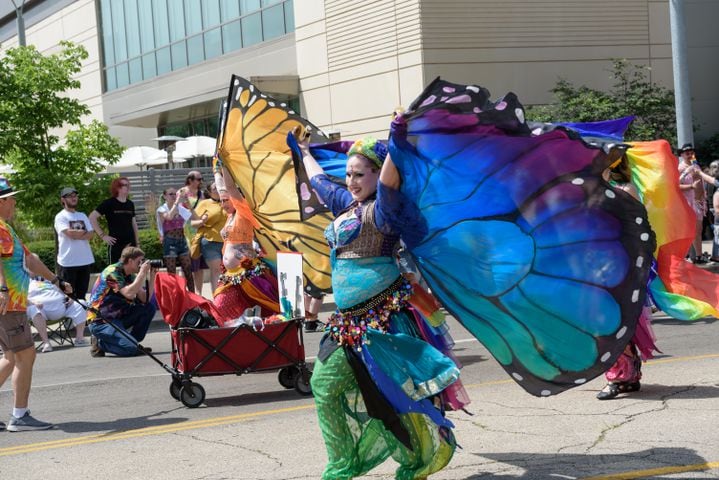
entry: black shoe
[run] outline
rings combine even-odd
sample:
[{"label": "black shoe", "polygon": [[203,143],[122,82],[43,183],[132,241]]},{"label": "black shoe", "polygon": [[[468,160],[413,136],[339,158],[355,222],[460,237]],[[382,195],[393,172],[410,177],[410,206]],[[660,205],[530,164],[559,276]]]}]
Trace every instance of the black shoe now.
[{"label": "black shoe", "polygon": [[626,393],[639,391],[641,387],[639,380],[635,382],[627,383],[628,382],[614,383],[608,383],[602,391],[597,394],[597,398],[601,400],[606,400],[615,398],[620,393]]},{"label": "black shoe", "polygon": [[708,263],[707,260],[704,259],[704,257],[695,257],[695,260],[694,258],[693,263],[699,265]]},{"label": "black shoe", "polygon": [[317,331],[319,322],[316,320],[312,320],[310,321],[305,321],[304,326],[304,331],[307,332],[313,332]]},{"label": "black shoe", "polygon": [[92,336],[91,337],[91,342],[90,355],[95,358],[98,357],[104,357],[106,352],[99,348],[97,341],[97,339],[94,335]]},{"label": "black shoe", "polygon": [[596,397],[600,400],[606,400],[615,398],[619,393],[619,388],[618,384],[614,383],[608,383],[604,388],[604,389],[599,392]]},{"label": "black shoe", "polygon": [[152,348],[150,347],[146,347],[142,346],[144,347],[138,347],[138,351],[137,355],[147,354],[152,353]]}]

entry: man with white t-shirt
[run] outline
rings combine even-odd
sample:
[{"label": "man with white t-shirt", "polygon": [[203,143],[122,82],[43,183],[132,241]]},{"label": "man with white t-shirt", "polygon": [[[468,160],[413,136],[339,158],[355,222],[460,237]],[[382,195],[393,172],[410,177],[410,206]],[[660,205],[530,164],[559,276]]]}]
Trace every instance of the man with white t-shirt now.
[{"label": "man with white t-shirt", "polygon": [[91,268],[95,260],[89,242],[94,234],[92,225],[86,214],[77,211],[78,199],[78,192],[72,187],[67,187],[62,189],[60,196],[64,208],[55,216],[54,227],[58,237],[58,251],[57,260],[59,277],[71,285],[78,299],[84,299],[89,287],[90,273]]}]

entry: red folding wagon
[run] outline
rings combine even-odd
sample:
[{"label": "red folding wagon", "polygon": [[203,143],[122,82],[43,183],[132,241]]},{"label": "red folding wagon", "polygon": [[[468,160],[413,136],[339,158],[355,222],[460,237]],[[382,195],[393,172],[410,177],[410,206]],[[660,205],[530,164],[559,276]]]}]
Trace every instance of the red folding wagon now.
[{"label": "red folding wagon", "polygon": [[173,375],[169,393],[189,408],[198,407],[205,400],[205,389],[199,384],[192,381],[192,377],[213,376],[230,374],[239,375],[255,372],[278,370],[278,382],[285,388],[293,388],[302,395],[311,395],[310,372],[305,361],[303,337],[303,318],[297,318],[287,321],[267,324],[261,329],[256,330],[251,326],[243,324],[235,327],[205,328],[188,328],[181,325],[181,318],[189,311],[200,308],[221,323],[226,323],[210,301],[185,289],[185,280],[179,276],[158,272],[155,282],[155,289],[158,302],[164,320],[170,327],[172,349],[171,358],[171,367],[165,366],[166,370]]}]

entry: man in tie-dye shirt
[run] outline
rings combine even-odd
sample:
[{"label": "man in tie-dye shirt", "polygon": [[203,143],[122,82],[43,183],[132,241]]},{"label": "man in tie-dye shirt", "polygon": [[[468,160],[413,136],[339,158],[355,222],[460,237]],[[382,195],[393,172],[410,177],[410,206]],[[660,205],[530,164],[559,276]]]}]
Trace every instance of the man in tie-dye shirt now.
[{"label": "man in tie-dye shirt", "polygon": [[13,189],[5,178],[0,177],[0,347],[4,355],[0,359],[0,388],[12,374],[13,379],[14,407],[7,426],[0,421],[0,430],[18,431],[41,430],[51,428],[52,424],[38,420],[30,415],[28,404],[32,375],[32,370],[36,354],[26,311],[28,289],[30,274],[43,277],[56,284],[67,293],[72,293],[71,286],[62,281],[47,268],[38,257],[31,255],[8,223],[15,213],[17,191]]},{"label": "man in tie-dye shirt", "polygon": [[139,343],[144,339],[156,310],[156,302],[154,298],[154,277],[157,271],[150,262],[145,261],[144,252],[136,247],[128,246],[123,249],[119,261],[106,267],[96,281],[91,292],[87,320],[88,327],[92,335],[90,355],[94,357],[104,357],[106,352],[119,356],[136,356],[152,350],[148,347],[141,347]]}]

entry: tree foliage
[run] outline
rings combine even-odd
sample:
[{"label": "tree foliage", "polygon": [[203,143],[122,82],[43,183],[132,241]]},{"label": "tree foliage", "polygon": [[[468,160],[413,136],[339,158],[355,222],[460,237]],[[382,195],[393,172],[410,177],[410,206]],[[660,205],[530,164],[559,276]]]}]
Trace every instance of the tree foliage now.
[{"label": "tree foliage", "polygon": [[715,160],[719,160],[719,133],[715,133],[715,134],[707,138],[703,141],[697,143],[697,157],[701,164],[708,164]]},{"label": "tree foliage", "polygon": [[534,121],[549,122],[586,122],[606,120],[632,115],[636,117],[626,134],[625,138],[629,141],[664,139],[676,145],[676,126],[674,96],[673,91],[651,82],[647,77],[648,67],[633,64],[625,59],[614,60],[610,75],[614,82],[613,86],[606,92],[597,90],[584,86],[577,87],[565,79],[560,79],[551,91],[557,99],[556,104],[528,107],[526,117]]},{"label": "tree foliage", "polygon": [[[84,47],[63,41],[59,52],[44,56],[33,46],[19,47],[7,50],[0,60],[0,158],[16,172],[10,176],[15,188],[23,190],[19,195],[18,212],[21,219],[35,226],[51,226],[53,217],[60,207],[59,192],[62,187],[72,185],[81,193],[81,210],[92,210],[107,193],[107,180],[99,180],[95,175],[117,161],[123,150],[116,139],[109,135],[107,127],[96,120],[84,126],[80,119],[90,113],[89,107],[68,95],[69,91],[80,87],[80,82],[74,78],[88,55]],[[66,128],[65,141],[61,144],[59,133],[61,128]]]}]

